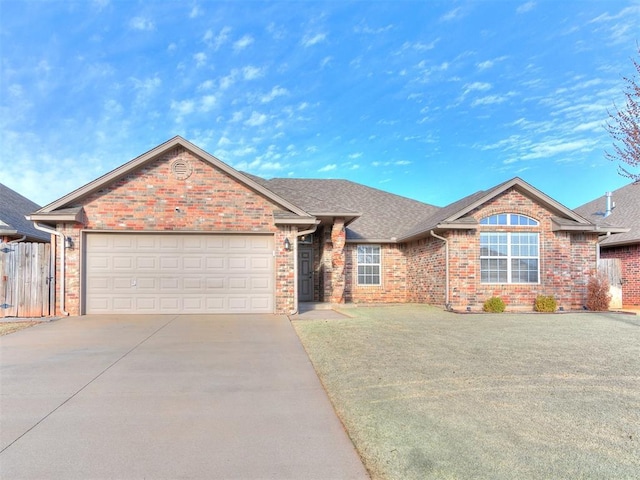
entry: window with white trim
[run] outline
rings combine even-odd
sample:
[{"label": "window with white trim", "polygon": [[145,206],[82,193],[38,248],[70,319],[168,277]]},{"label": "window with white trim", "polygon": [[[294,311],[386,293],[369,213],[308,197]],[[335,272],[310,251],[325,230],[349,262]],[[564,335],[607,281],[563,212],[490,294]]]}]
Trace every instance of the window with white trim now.
[{"label": "window with white trim", "polygon": [[357,281],[358,285],[381,285],[381,257],[380,246],[372,245],[358,245],[357,250]]},{"label": "window with white trim", "polygon": [[[480,249],[481,283],[539,283],[539,234],[534,232],[480,232]],[[535,220],[526,216],[515,214],[499,214],[484,218],[480,221],[481,225],[536,226],[540,224]]]}]

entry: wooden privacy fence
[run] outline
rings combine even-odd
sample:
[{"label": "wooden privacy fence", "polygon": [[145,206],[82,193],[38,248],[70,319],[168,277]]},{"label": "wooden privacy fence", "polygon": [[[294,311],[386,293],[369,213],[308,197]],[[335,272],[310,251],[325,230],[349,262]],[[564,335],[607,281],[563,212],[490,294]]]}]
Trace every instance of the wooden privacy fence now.
[{"label": "wooden privacy fence", "polygon": [[0,317],[40,317],[49,315],[52,294],[51,283],[51,277],[50,244],[42,243],[21,243],[0,243]]},{"label": "wooden privacy fence", "polygon": [[611,296],[610,308],[622,308],[623,304],[622,293],[622,275],[621,260],[616,258],[609,259],[598,259],[598,271],[606,275],[609,281],[610,288],[609,292]]}]

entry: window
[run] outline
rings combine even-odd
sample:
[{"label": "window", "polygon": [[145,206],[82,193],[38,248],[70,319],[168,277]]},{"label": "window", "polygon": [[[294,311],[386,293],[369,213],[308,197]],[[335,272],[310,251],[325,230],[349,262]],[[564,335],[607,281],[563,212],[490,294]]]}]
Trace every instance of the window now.
[{"label": "window", "polygon": [[500,225],[523,226],[537,226],[540,224],[535,220],[527,216],[516,214],[499,214],[486,217],[480,220],[480,225]]},{"label": "window", "polygon": [[[538,233],[518,232],[481,232],[480,238],[481,283],[539,283],[539,239]],[[517,214],[498,214],[483,218],[480,222],[481,225],[527,226],[538,226],[539,222],[526,216]]]},{"label": "window", "polygon": [[358,285],[380,285],[381,281],[380,275],[381,263],[380,246],[360,245],[357,248],[357,278]]}]

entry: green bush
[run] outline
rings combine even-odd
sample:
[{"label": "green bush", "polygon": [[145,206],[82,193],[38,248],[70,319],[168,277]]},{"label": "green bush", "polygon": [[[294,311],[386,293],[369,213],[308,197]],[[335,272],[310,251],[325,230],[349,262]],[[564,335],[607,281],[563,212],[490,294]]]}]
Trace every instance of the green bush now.
[{"label": "green bush", "polygon": [[611,299],[611,295],[609,293],[609,284],[608,277],[600,272],[591,275],[588,282],[587,289],[587,295],[586,306],[589,310],[596,311],[604,311],[608,310]]},{"label": "green bush", "polygon": [[554,296],[552,295],[547,296],[543,295],[538,295],[535,300],[534,305],[534,310],[538,312],[555,312],[557,308],[557,302]]},{"label": "green bush", "polygon": [[495,296],[486,300],[483,305],[483,311],[491,313],[502,313],[505,309],[505,305],[504,301],[500,298]]}]

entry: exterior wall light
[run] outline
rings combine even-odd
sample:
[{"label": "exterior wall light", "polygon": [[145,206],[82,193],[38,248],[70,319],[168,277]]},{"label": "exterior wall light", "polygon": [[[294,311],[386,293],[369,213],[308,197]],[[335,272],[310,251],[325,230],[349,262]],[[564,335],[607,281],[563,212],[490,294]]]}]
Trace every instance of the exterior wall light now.
[{"label": "exterior wall light", "polygon": [[73,241],[71,237],[65,237],[65,242],[64,240],[65,246],[65,248],[69,249],[73,249],[74,245]]},{"label": "exterior wall light", "polygon": [[284,247],[285,251],[290,251],[291,249],[291,244],[289,239],[287,238],[285,238],[284,243]]}]

